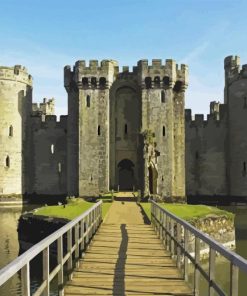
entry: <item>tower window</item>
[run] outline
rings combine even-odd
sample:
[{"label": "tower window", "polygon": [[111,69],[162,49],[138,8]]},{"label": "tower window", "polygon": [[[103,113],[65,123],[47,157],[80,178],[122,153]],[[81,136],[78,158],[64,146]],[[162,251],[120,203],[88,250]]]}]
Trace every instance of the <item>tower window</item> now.
[{"label": "tower window", "polygon": [[62,169],[61,168],[61,162],[59,162],[58,165],[58,173],[61,173]]},{"label": "tower window", "polygon": [[176,82],[173,89],[175,92],[180,92],[182,89],[182,81],[176,81]]},{"label": "tower window", "polygon": [[10,166],[10,160],[9,156],[7,156],[5,162],[5,166],[9,168]]},{"label": "tower window", "polygon": [[246,110],[247,106],[247,97],[244,97],[244,104],[243,108],[245,108]]},{"label": "tower window", "polygon": [[106,85],[106,78],[104,77],[100,77],[99,82],[99,86],[100,88],[104,88]]},{"label": "tower window", "polygon": [[52,144],[51,147],[51,154],[54,154],[54,144]]},{"label": "tower window", "polygon": [[163,138],[165,135],[166,131],[165,130],[165,126],[163,126],[163,130],[162,134],[163,132]]},{"label": "tower window", "polygon": [[151,77],[146,77],[145,80],[145,84],[147,89],[151,89],[152,85],[152,82]]},{"label": "tower window", "polygon": [[154,83],[155,87],[160,87],[160,77],[158,76],[157,75],[154,79]]},{"label": "tower window", "polygon": [[88,94],[86,97],[86,106],[89,107],[90,107],[90,96]]},{"label": "tower window", "polygon": [[98,87],[97,86],[97,81],[96,77],[92,77],[91,80],[91,86],[94,88]]},{"label": "tower window", "polygon": [[82,79],[82,83],[83,87],[88,87],[88,78],[87,77],[83,77]]},{"label": "tower window", "polygon": [[196,151],[195,155],[196,161],[199,157],[199,155],[198,151]]},{"label": "tower window", "polygon": [[12,124],[9,128],[9,137],[13,137],[13,127]]},{"label": "tower window", "polygon": [[163,79],[163,83],[164,87],[168,87],[170,83],[170,78],[167,76],[166,75]]},{"label": "tower window", "polygon": [[163,89],[161,92],[161,102],[164,103],[165,103],[165,92]]},{"label": "tower window", "polygon": [[124,132],[126,136],[128,133],[128,127],[126,123],[125,125]]},{"label": "tower window", "polygon": [[101,134],[101,128],[99,124],[98,126],[98,136],[102,135]]}]

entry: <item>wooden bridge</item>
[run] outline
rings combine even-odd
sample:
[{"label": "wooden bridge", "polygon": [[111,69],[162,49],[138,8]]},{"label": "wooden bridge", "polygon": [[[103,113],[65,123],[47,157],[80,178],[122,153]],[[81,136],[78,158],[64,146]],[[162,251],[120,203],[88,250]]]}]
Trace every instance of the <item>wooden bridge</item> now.
[{"label": "wooden bridge", "polygon": [[[208,295],[224,295],[238,296],[238,270],[240,269],[247,274],[247,260],[230,251],[189,224],[168,212],[152,201],[151,206],[152,225],[144,224],[141,209],[135,202],[118,201],[113,202],[107,217],[102,224],[102,202],[100,201],[79,217],[72,221],[37,244],[16,259],[0,271],[0,286],[13,276],[20,271],[22,284],[22,296],[29,296],[50,295],[50,284],[56,276],[59,295],[71,296],[88,295],[113,295],[117,296],[132,295],[200,295],[200,278],[203,277],[208,282]],[[230,263],[230,272],[229,276],[230,288],[230,294],[225,293],[215,278],[215,263],[216,251],[225,257]],[[30,261],[42,253],[43,281],[36,291],[31,291],[30,278]],[[200,248],[201,242],[209,246],[209,269],[205,271],[200,262]],[[195,239],[195,251],[192,255],[188,248],[188,235],[193,235]],[[55,243],[57,250],[55,267],[50,264],[51,250]],[[193,284],[188,283],[188,271],[189,261],[195,269],[192,274]]]}]

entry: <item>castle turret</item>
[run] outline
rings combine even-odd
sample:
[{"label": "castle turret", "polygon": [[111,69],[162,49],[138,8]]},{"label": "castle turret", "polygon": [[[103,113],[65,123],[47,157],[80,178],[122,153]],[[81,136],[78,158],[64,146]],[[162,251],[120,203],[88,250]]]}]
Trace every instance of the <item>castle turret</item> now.
[{"label": "castle turret", "polygon": [[228,191],[230,196],[247,196],[247,126],[246,122],[247,114],[247,65],[243,65],[240,70],[240,58],[236,56],[237,57],[230,56],[225,59],[225,75],[226,79],[225,88],[225,102],[227,102],[228,126],[228,132],[226,149],[226,153],[228,186],[229,186]]},{"label": "castle turret", "polygon": [[28,139],[29,121],[32,108],[32,78],[24,67],[18,65],[13,67],[0,67],[0,108],[1,112],[0,121],[0,158],[1,162],[0,169],[0,195],[21,195],[26,192],[28,186],[27,169],[27,156],[29,152],[27,143]]},{"label": "castle turret", "polygon": [[102,60],[99,66],[98,60],[91,60],[88,67],[85,61],[77,61],[72,72],[69,66],[65,67],[64,85],[68,93],[68,195],[95,195],[102,191],[107,191],[109,188],[109,89],[115,78],[117,69],[117,63],[112,60]]}]

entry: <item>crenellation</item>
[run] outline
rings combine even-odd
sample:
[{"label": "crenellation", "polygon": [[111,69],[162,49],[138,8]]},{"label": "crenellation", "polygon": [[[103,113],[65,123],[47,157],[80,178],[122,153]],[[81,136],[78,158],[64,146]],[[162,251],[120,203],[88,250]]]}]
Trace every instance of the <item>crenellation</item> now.
[{"label": "crenellation", "polygon": [[10,80],[23,83],[27,85],[32,87],[32,76],[28,73],[26,68],[20,65],[17,65],[13,67],[0,67],[0,80]]}]

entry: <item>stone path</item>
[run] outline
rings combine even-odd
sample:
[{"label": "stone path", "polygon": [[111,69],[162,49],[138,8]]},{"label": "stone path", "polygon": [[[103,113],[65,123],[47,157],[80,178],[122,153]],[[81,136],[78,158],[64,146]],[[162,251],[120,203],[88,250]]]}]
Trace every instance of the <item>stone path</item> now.
[{"label": "stone path", "polygon": [[85,254],[84,259],[80,261],[79,268],[75,269],[72,280],[68,282],[65,288],[65,296],[94,295],[112,295],[116,296],[135,295],[144,295],[148,296],[155,295],[194,295],[189,287],[183,280],[181,275],[174,262],[166,251],[150,225],[144,225],[143,218],[139,206],[133,202],[125,202],[115,201],[110,208],[107,218],[101,226]]}]

